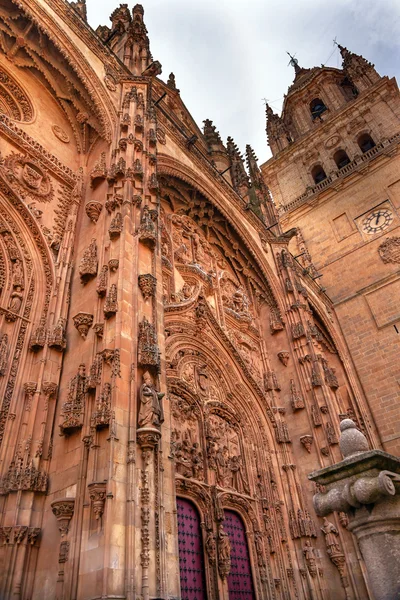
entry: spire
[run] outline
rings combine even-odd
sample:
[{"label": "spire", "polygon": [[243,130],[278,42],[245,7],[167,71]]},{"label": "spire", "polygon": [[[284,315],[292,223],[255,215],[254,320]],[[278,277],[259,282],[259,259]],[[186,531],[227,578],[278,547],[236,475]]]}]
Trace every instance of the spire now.
[{"label": "spire", "polygon": [[300,66],[299,67],[299,63],[298,59],[297,59],[288,52],[287,53],[290,58],[289,64],[294,67],[295,73],[295,75],[298,75],[302,70]]},{"label": "spire", "polygon": [[210,150],[221,150],[225,151],[220,135],[212,121],[208,119],[203,121],[204,126],[203,131],[206,143]]},{"label": "spire", "polygon": [[147,29],[144,23],[144,10],[142,5],[136,4],[133,9],[131,14],[127,4],[122,4],[114,10],[110,17],[112,24],[111,31],[106,27],[99,27],[97,30],[98,35],[105,41],[131,71],[135,75],[155,76],[161,73],[161,66],[156,60],[154,63],[150,50],[150,44]]},{"label": "spire", "polygon": [[78,1],[70,2],[71,7],[80,15],[85,22],[87,22],[87,11],[86,0],[76,0]]},{"label": "spire", "polygon": [[292,142],[292,138],[285,123],[279,115],[273,112],[272,108],[266,102],[266,130],[268,143],[274,156],[279,152],[285,148]]},{"label": "spire", "polygon": [[343,71],[352,83],[361,91],[369,87],[378,81],[380,77],[374,67],[374,65],[362,56],[354,53],[350,51],[345,47],[339,44],[337,44],[343,60],[342,65]]},{"label": "spire", "polygon": [[171,72],[168,79],[167,84],[167,85],[170,89],[175,91],[177,92],[181,91],[176,87],[176,80],[175,76],[173,72]]},{"label": "spire", "polygon": [[232,138],[228,136],[227,141],[227,149],[228,155],[230,159],[231,165],[230,169],[231,173],[232,184],[234,188],[239,194],[243,196],[247,193],[249,186],[249,180],[247,174],[245,170],[243,158],[237,146]]},{"label": "spire", "polygon": [[249,207],[266,225],[270,226],[276,224],[278,221],[278,217],[274,203],[269,189],[263,178],[260,170],[258,166],[258,160],[253,149],[250,145],[246,145],[246,162],[250,177],[251,185],[249,196]]}]

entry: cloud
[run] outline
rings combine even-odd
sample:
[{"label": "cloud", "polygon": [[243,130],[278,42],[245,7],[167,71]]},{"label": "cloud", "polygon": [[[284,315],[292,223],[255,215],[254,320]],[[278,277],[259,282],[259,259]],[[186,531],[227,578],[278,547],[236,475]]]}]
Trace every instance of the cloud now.
[{"label": "cloud", "polygon": [[[288,64],[287,50],[295,54],[302,66],[307,67],[323,64],[339,67],[341,63],[340,55],[333,43],[334,38],[353,51],[363,55],[376,65],[378,72],[392,76],[399,75],[397,41],[400,36],[400,3],[396,0],[338,0],[329,3],[325,0],[202,0],[146,0],[143,4],[145,11],[145,22],[148,29],[153,56],[162,63],[164,81],[173,70],[184,102],[200,127],[205,118],[211,118],[224,139],[230,134],[244,152],[246,143],[251,143],[262,163],[270,156],[266,140],[264,98],[277,110],[281,109],[283,97],[293,80],[293,69]],[[95,28],[100,24],[109,24],[109,16],[119,3],[112,0],[87,0],[89,23]]]}]

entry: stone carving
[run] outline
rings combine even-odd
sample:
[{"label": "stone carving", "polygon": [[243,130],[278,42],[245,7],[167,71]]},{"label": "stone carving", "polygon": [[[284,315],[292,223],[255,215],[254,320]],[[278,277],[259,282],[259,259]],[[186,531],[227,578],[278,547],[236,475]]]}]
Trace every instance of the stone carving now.
[{"label": "stone carving", "polygon": [[27,398],[27,400],[25,408],[28,412],[29,411],[31,410],[33,398],[35,393],[37,389],[37,383],[35,382],[26,382],[23,387]]},{"label": "stone carving", "polygon": [[68,534],[69,529],[69,525],[74,513],[75,499],[69,498],[54,500],[51,504],[52,511],[57,520],[58,526],[62,538],[63,537]]},{"label": "stone carving", "polygon": [[54,196],[54,192],[52,184],[48,175],[41,165],[39,161],[34,160],[20,154],[11,153],[5,160],[5,166],[8,178],[11,182],[26,199],[27,197],[40,202],[51,202]]},{"label": "stone carving", "polygon": [[93,482],[88,485],[89,493],[89,497],[92,503],[92,509],[96,520],[100,520],[104,512],[106,497],[106,482]]},{"label": "stone carving", "polygon": [[221,579],[224,580],[228,577],[231,569],[231,546],[228,534],[224,531],[222,523],[219,527],[218,538],[218,569]]},{"label": "stone carving", "polygon": [[108,267],[109,265],[110,272],[115,272],[118,270],[119,266],[119,259],[110,259],[108,262]]},{"label": "stone carving", "polygon": [[338,444],[338,439],[334,428],[332,424],[333,423],[327,422],[325,426],[326,430],[327,439],[329,444],[332,445]]},{"label": "stone carving", "polygon": [[327,554],[331,557],[337,554],[342,554],[338,537],[339,535],[337,528],[325,517],[323,523],[323,527],[321,527],[321,531],[325,534],[325,541],[327,550]]},{"label": "stone carving", "polygon": [[48,486],[48,476],[46,472],[40,471],[34,466],[33,460],[29,460],[25,467],[22,456],[16,456],[16,458],[11,462],[7,472],[0,481],[0,494],[4,495],[12,492],[25,491],[29,491],[41,493],[46,493]]},{"label": "stone carving", "polygon": [[9,349],[8,342],[8,336],[7,334],[3,334],[0,341],[0,376],[4,376],[6,372],[8,364]]},{"label": "stone carving", "polygon": [[85,206],[85,211],[90,220],[94,223],[97,223],[98,220],[103,207],[103,206],[100,202],[94,201],[90,201],[92,202],[88,202]]},{"label": "stone carving", "polygon": [[120,157],[117,163],[113,163],[108,170],[107,179],[110,184],[114,182],[119,179],[126,177],[126,162],[124,158]]},{"label": "stone carving", "polygon": [[299,339],[300,338],[306,335],[305,332],[303,324],[300,322],[297,323],[293,324],[292,323],[291,328],[292,336],[293,340]]},{"label": "stone carving", "polygon": [[41,531],[41,529],[37,527],[29,527],[28,530],[28,542],[31,546],[35,545],[40,535]]},{"label": "stone carving", "polygon": [[104,334],[104,323],[97,323],[93,326],[93,330],[96,335],[100,338],[102,338]]},{"label": "stone carving", "polygon": [[112,220],[109,229],[109,235],[111,240],[113,240],[117,239],[120,235],[123,227],[122,216],[120,212],[117,212],[115,216]]},{"label": "stone carving", "polygon": [[[47,332],[45,321],[41,321],[41,322],[34,330],[30,338],[29,346],[31,351],[36,352],[43,348],[46,342]],[[0,375],[1,373],[1,341],[0,343]]]},{"label": "stone carving", "polygon": [[304,446],[308,453],[311,453],[311,449],[313,441],[313,436],[311,435],[305,435],[300,437],[300,441],[303,446]]},{"label": "stone carving", "polygon": [[34,115],[32,105],[27,95],[23,89],[2,66],[0,69],[0,95],[2,107],[2,112],[5,112],[9,117],[15,121],[20,121],[27,122],[32,121]]},{"label": "stone carving", "polygon": [[60,317],[57,322],[57,323],[49,335],[48,342],[49,347],[53,348],[58,351],[61,352],[65,350],[67,343],[65,330],[66,326],[66,318]]},{"label": "stone carving", "polygon": [[282,364],[286,367],[288,364],[290,356],[290,353],[287,351],[281,351],[279,352],[278,353],[278,357]]},{"label": "stone carving", "polygon": [[157,279],[153,275],[149,274],[138,275],[138,281],[139,287],[142,293],[144,300],[146,300],[151,297],[154,297],[156,292]]},{"label": "stone carving", "polygon": [[59,552],[59,556],[58,560],[59,564],[63,564],[67,562],[68,562],[69,554],[70,542],[68,541],[62,541],[60,544]]},{"label": "stone carving", "polygon": [[392,263],[400,263],[400,237],[391,237],[393,238],[388,238],[379,246],[378,251],[380,256],[382,260],[385,264]]},{"label": "stone carving", "polygon": [[326,359],[322,358],[321,361],[323,368],[325,383],[333,389],[337,389],[339,386],[338,380],[334,368],[330,368]]},{"label": "stone carving", "polygon": [[101,379],[103,363],[103,355],[99,351],[96,355],[92,364],[90,367],[90,371],[88,381],[87,383],[88,389],[96,389],[96,386],[101,383]]},{"label": "stone carving", "polygon": [[146,205],[143,209],[142,214],[141,221],[139,229],[139,241],[144,244],[148,246],[152,249],[154,249],[156,242],[157,238],[157,234],[156,227],[154,221],[156,216],[152,210]]},{"label": "stone carving", "polygon": [[85,396],[87,389],[87,381],[85,365],[80,363],[77,375],[74,376],[69,383],[68,398],[62,407],[61,418],[62,420],[60,426],[61,434],[69,434],[82,427],[85,407]]},{"label": "stone carving", "polygon": [[295,382],[292,378],[290,381],[290,398],[293,411],[294,411],[305,408],[304,400],[301,394],[297,389]]},{"label": "stone carving", "polygon": [[160,363],[160,352],[157,343],[157,336],[153,325],[148,321],[146,317],[143,317],[143,319],[139,324],[138,349],[138,363],[144,367],[156,367],[158,371]]},{"label": "stone carving", "polygon": [[57,125],[52,125],[52,130],[55,136],[61,141],[66,144],[70,143],[70,139],[67,133],[61,127]]},{"label": "stone carving", "polygon": [[112,284],[107,295],[103,309],[104,315],[107,320],[118,312],[118,310],[117,288],[116,284]]},{"label": "stone carving", "polygon": [[73,318],[74,325],[80,334],[83,339],[86,339],[89,330],[93,324],[93,315],[88,313],[81,312],[76,315]]},{"label": "stone carving", "polygon": [[24,274],[21,260],[17,259],[13,262],[12,269],[12,277],[13,287],[23,291],[24,288]]},{"label": "stone carving", "polygon": [[290,435],[288,430],[287,423],[284,421],[278,421],[274,424],[275,436],[278,443],[291,443]]},{"label": "stone carving", "polygon": [[305,558],[307,569],[311,577],[317,577],[317,569],[315,556],[314,549],[311,544],[311,540],[307,540],[303,548],[303,554]]},{"label": "stone carving", "polygon": [[211,531],[208,531],[205,546],[206,551],[210,565],[215,565],[217,556],[217,551],[216,538],[215,534]]},{"label": "stone carving", "polygon": [[107,265],[103,265],[99,274],[97,281],[96,288],[97,294],[101,297],[105,296],[107,292],[108,286],[108,267]]},{"label": "stone carving", "polygon": [[79,272],[82,284],[86,284],[89,280],[97,275],[98,263],[97,246],[96,239],[93,237],[89,246],[85,251],[80,262],[79,267]]},{"label": "stone carving", "polygon": [[224,419],[218,415],[210,414],[206,422],[207,454],[209,468],[215,472],[215,481],[220,487],[234,489],[238,492],[248,494],[249,492],[249,487],[241,454],[238,434],[232,426]]},{"label": "stone carving", "polygon": [[276,373],[273,371],[267,371],[264,375],[264,387],[266,391],[277,390],[278,392],[281,388],[279,383],[277,377]]},{"label": "stone carving", "polygon": [[143,375],[143,380],[139,394],[140,405],[138,419],[138,427],[141,428],[154,426],[159,427],[164,421],[164,417],[162,405],[162,398],[166,395],[157,391],[150,374],[147,370]]},{"label": "stone carving", "polygon": [[[97,401],[96,405],[96,409],[91,418],[91,426],[97,429],[101,429],[104,427],[110,426],[112,417],[111,406],[111,383],[105,383]],[[101,358],[101,354],[97,356]],[[97,380],[100,384],[99,378]]]}]

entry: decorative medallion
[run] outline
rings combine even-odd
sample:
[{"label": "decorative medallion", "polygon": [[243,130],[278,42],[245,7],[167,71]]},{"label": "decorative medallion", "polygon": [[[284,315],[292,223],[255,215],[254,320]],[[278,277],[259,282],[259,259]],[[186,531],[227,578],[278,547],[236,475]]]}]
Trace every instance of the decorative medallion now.
[{"label": "decorative medallion", "polygon": [[328,139],[325,143],[325,147],[328,149],[330,149],[337,145],[340,140],[340,136],[338,135],[333,135],[332,137]]},{"label": "decorative medallion", "polygon": [[62,142],[66,144],[70,143],[70,138],[66,132],[59,126],[57,125],[52,125],[52,130],[55,136]]},{"label": "decorative medallion", "polygon": [[382,260],[385,264],[390,263],[400,263],[400,237],[391,237],[393,238],[388,238],[379,246],[378,251],[380,256]]},{"label": "decorative medallion", "polygon": [[5,167],[7,171],[7,175],[10,182],[16,186],[24,199],[30,196],[36,200],[43,202],[50,202],[53,198],[53,188],[49,176],[38,161],[29,158],[20,154],[13,153],[5,159]]}]

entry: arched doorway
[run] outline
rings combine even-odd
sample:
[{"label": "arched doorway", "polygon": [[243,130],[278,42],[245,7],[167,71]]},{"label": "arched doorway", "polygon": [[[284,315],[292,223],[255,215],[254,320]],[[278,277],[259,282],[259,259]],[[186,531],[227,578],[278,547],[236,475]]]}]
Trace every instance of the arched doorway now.
[{"label": "arched doorway", "polygon": [[231,567],[228,579],[229,600],[254,600],[255,597],[251,567],[248,547],[245,528],[242,520],[236,512],[228,510],[224,510],[225,519],[223,523],[224,529],[228,534],[231,546]]},{"label": "arched doorway", "polygon": [[202,537],[199,514],[193,503],[185,499],[177,498],[178,532],[181,591],[181,596],[182,600],[207,600]]}]

